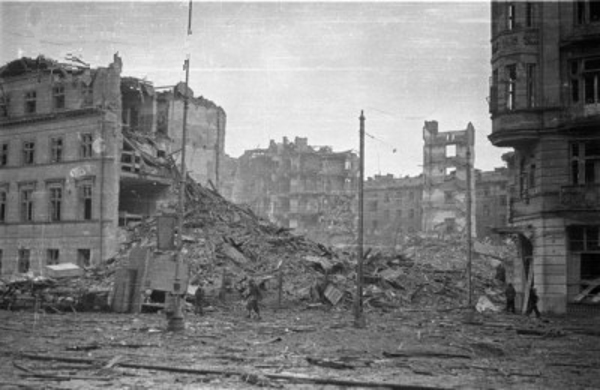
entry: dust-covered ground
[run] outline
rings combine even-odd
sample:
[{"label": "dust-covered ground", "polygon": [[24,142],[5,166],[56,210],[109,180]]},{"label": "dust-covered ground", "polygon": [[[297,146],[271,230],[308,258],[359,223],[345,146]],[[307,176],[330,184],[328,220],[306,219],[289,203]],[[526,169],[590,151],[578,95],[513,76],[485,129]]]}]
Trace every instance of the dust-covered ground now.
[{"label": "dust-covered ground", "polygon": [[588,389],[600,387],[600,334],[598,330],[599,317],[538,319],[506,314],[481,314],[459,309],[445,311],[405,309],[366,312],[367,326],[361,329],[353,327],[353,312],[324,306],[315,308],[264,309],[262,320],[248,319],[240,308],[214,309],[199,317],[188,312],[185,317],[186,331],[177,333],[166,332],[167,319],[161,314],[142,314],[138,315],[101,313],[37,314],[30,312],[0,311],[0,380],[2,389],[22,388],[41,389],[237,389],[258,387],[300,389],[307,388],[384,388],[383,383],[400,388],[535,389]]}]

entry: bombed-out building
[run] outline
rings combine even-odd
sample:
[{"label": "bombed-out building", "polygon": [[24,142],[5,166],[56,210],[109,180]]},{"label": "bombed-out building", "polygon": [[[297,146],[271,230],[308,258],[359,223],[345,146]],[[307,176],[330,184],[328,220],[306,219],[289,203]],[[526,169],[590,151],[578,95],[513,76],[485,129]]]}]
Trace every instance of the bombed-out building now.
[{"label": "bombed-out building", "polygon": [[[173,182],[174,159],[181,148],[181,109],[185,96],[189,97],[191,118],[188,128],[190,141],[189,173],[202,181],[215,180],[219,157],[223,155],[225,116],[222,109],[203,99],[196,99],[179,86],[158,90],[148,81],[121,76],[123,63],[117,55],[109,66],[93,68],[80,61],[59,62],[43,57],[17,59],[0,68],[0,260],[1,274],[24,272],[44,273],[45,266],[68,262],[86,266],[112,256],[117,249],[118,226],[153,214],[158,210],[169,205],[169,189]],[[202,147],[207,156],[199,157],[196,147]]]},{"label": "bombed-out building", "polygon": [[600,2],[581,0],[569,2],[492,2],[492,35],[490,109],[492,124],[491,142],[496,146],[513,148],[514,152],[505,156],[510,170],[509,227],[503,232],[513,236],[518,243],[521,257],[515,265],[513,279],[517,292],[518,302],[527,302],[529,287],[534,285],[540,298],[540,310],[560,313],[583,308],[585,303],[593,304],[599,302],[600,266],[600,199],[598,187],[600,180],[600,36]]},{"label": "bombed-out building", "polygon": [[333,245],[344,245],[354,241],[357,203],[358,157],[353,151],[335,152],[328,146],[320,147],[310,146],[306,138],[296,137],[292,143],[284,136],[282,144],[271,141],[268,148],[251,150],[246,151],[239,159],[233,187],[233,202],[248,204],[258,214],[268,218],[283,227],[292,229],[318,241]]}]

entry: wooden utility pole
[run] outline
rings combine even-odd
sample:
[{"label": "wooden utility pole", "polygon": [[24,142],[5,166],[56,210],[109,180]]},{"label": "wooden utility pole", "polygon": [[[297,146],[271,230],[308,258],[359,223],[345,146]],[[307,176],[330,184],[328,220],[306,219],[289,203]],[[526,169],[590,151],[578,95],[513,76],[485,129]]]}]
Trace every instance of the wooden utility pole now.
[{"label": "wooden utility pole", "polygon": [[363,297],[363,217],[364,207],[363,194],[364,172],[364,143],[365,127],[364,129],[365,118],[362,110],[359,118],[360,122],[359,136],[360,140],[359,157],[359,171],[358,194],[358,237],[357,260],[357,286],[355,304],[355,326],[359,328],[365,327],[366,321],[364,317],[362,295]]},{"label": "wooden utility pole", "polygon": [[467,307],[471,308],[473,307],[472,286],[472,225],[471,220],[472,216],[471,177],[471,154],[470,145],[467,145],[466,156],[466,185],[467,189],[466,194],[466,220],[467,248],[467,277],[468,299]]},{"label": "wooden utility pole", "polygon": [[[186,328],[181,307],[181,295],[185,293],[182,289],[180,275],[180,265],[183,260],[183,230],[185,211],[185,194],[187,177],[186,168],[186,162],[187,122],[189,99],[189,79],[190,55],[188,52],[187,57],[184,63],[184,67],[186,72],[185,81],[183,121],[181,151],[181,169],[179,187],[178,226],[178,233],[177,250],[173,291],[173,312],[168,318],[168,324],[167,329],[170,331],[182,331]],[[187,35],[191,35],[192,7],[192,0],[189,0],[189,7],[188,28]]]}]

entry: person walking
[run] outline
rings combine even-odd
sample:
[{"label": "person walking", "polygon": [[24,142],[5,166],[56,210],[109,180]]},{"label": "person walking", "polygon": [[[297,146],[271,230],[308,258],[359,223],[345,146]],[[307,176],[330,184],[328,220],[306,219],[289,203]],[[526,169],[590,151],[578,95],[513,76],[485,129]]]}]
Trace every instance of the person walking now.
[{"label": "person walking", "polygon": [[506,312],[509,313],[515,313],[515,302],[516,292],[514,287],[512,283],[508,283],[505,290],[506,300]]},{"label": "person walking", "polygon": [[537,291],[535,287],[531,287],[530,292],[528,306],[526,311],[526,315],[528,316],[533,312],[535,313],[536,317],[536,318],[540,318],[540,313],[538,308],[537,305],[539,299],[537,293]]}]

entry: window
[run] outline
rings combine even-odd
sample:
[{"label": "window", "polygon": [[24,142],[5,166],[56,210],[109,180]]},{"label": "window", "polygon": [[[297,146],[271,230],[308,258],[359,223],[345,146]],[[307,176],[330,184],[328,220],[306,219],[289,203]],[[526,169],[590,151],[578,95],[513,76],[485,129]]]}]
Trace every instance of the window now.
[{"label": "window", "polygon": [[2,223],[6,222],[7,206],[7,193],[6,189],[0,189],[0,223]]},{"label": "window", "polygon": [[56,110],[60,110],[65,108],[65,95],[64,86],[60,85],[61,86],[55,86],[53,89],[53,101],[54,109]]},{"label": "window", "polygon": [[516,64],[506,66],[507,80],[507,102],[506,102],[508,110],[514,110],[516,105],[515,106],[516,86],[516,77],[517,79]]},{"label": "window", "polygon": [[450,144],[445,146],[445,153],[446,157],[456,157],[456,144]]},{"label": "window", "polygon": [[25,93],[25,114],[32,114],[36,113],[36,99],[37,101],[36,91],[30,91]]},{"label": "window", "polygon": [[454,200],[452,191],[445,191],[444,194],[444,203],[446,204],[450,204],[454,203]]},{"label": "window", "polygon": [[51,162],[56,163],[54,162],[59,162],[63,161],[63,139],[61,138],[51,138],[50,142],[51,148]]},{"label": "window", "polygon": [[46,265],[55,265],[59,264],[59,249],[48,249],[47,252]]},{"label": "window", "polygon": [[490,112],[495,112],[498,108],[498,92],[499,78],[499,74],[497,69],[495,69],[492,73],[491,83],[490,90],[490,97],[489,106]]},{"label": "window", "polygon": [[92,220],[92,184],[88,182],[85,183],[81,184],[79,189],[80,193],[80,201],[81,215],[84,220]]},{"label": "window", "polygon": [[526,27],[533,27],[534,25],[533,5],[532,2],[527,2],[526,5]]},{"label": "window", "polygon": [[508,30],[513,30],[515,27],[515,4],[513,3],[509,3],[507,7],[507,26]]},{"label": "window", "polygon": [[569,247],[571,251],[600,251],[599,238],[599,234],[600,230],[598,226],[568,226]]},{"label": "window", "polygon": [[574,185],[578,185],[600,183],[600,140],[581,142],[571,144],[571,183]]},{"label": "window", "polygon": [[83,99],[83,107],[89,107],[93,105],[93,88],[92,84],[86,85],[85,83],[81,83],[81,91]]},{"label": "window", "polygon": [[536,166],[535,164],[531,164],[529,168],[529,172],[528,173],[529,177],[529,181],[528,185],[530,189],[531,189],[535,188],[536,184]]},{"label": "window", "polygon": [[3,96],[1,97],[0,98],[0,118],[4,118],[8,117],[8,98]]},{"label": "window", "polygon": [[18,272],[21,273],[26,273],[29,271],[30,267],[30,250],[28,249],[19,249],[18,254]]},{"label": "window", "polygon": [[535,93],[536,87],[535,89],[536,77],[536,68],[537,70],[536,64],[527,64],[527,103],[529,108],[533,108],[536,104],[535,99]]},{"label": "window", "polygon": [[78,249],[78,257],[77,261],[79,266],[82,267],[89,267],[91,264],[91,253],[90,249]]},{"label": "window", "polygon": [[62,186],[54,184],[48,188],[49,200],[49,217],[51,221],[60,221],[62,216],[62,204],[63,190]]},{"label": "window", "polygon": [[577,24],[583,24],[600,22],[600,2],[596,0],[577,0],[575,4],[576,10],[575,9],[576,21]]},{"label": "window", "polygon": [[24,141],[23,144],[22,155],[22,159],[23,165],[33,165],[35,162],[35,142],[33,141]]},{"label": "window", "polygon": [[584,104],[596,104],[600,103],[600,57],[596,57],[580,60],[570,62],[571,88],[571,99],[572,103],[578,103],[583,99]]},{"label": "window", "polygon": [[0,145],[0,166],[7,166],[8,164],[8,159],[9,147],[8,143],[4,143]]},{"label": "window", "polygon": [[90,158],[92,157],[92,153],[93,135],[90,133],[85,133],[80,135],[80,156],[83,158]]},{"label": "window", "polygon": [[20,208],[21,221],[33,221],[33,194],[34,190],[33,186],[26,186],[20,189],[20,194],[21,210]]}]

